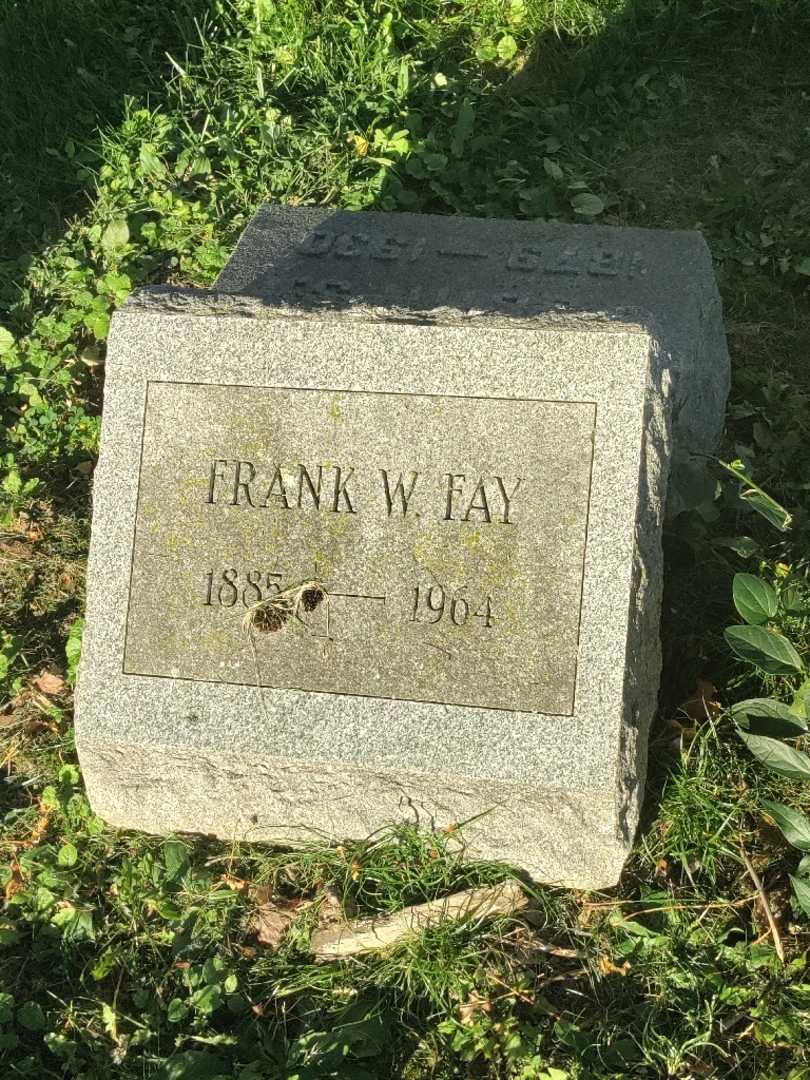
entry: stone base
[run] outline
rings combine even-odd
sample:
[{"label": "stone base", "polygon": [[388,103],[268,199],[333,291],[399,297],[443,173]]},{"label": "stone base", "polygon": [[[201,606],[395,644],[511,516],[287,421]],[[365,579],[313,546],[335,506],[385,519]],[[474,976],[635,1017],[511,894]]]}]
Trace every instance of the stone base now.
[{"label": "stone base", "polygon": [[476,781],[463,777],[392,774],[325,763],[186,751],[169,746],[99,746],[82,743],[82,768],[94,810],[112,825],[157,833],[188,832],[215,836],[226,841],[271,842],[294,847],[360,838],[399,822],[437,830],[462,821],[466,855],[510,863],[546,883],[581,889],[602,889],[615,885],[633,840],[613,795],[565,790],[540,792],[529,786]]}]

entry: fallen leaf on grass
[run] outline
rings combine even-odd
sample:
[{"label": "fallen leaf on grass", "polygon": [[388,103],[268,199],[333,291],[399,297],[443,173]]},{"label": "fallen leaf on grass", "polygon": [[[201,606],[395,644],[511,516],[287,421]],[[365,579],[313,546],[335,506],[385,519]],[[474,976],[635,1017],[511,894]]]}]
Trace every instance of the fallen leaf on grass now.
[{"label": "fallen leaf on grass", "polygon": [[44,807],[40,803],[40,811],[39,816],[27,841],[28,846],[37,846],[47,831],[49,826],[52,813],[52,809]]},{"label": "fallen leaf on grass", "polygon": [[35,543],[42,539],[43,533],[42,529],[39,523],[35,521],[27,514],[21,512],[12,526],[15,532],[23,534],[30,542]]},{"label": "fallen leaf on grass", "polygon": [[695,724],[717,715],[722,711],[722,706],[717,698],[717,689],[709,680],[698,678],[694,692],[681,704],[681,709]]},{"label": "fallen leaf on grass", "polygon": [[348,145],[352,146],[355,152],[359,156],[366,156],[369,149],[369,142],[362,134],[356,133],[352,133],[347,137],[346,141]]},{"label": "fallen leaf on grass", "polygon": [[237,892],[244,892],[248,890],[250,884],[247,880],[236,877],[227,873],[221,875],[220,880],[225,886]]},{"label": "fallen leaf on grass", "polygon": [[278,948],[292,923],[301,911],[312,902],[301,900],[292,900],[281,897],[274,899],[274,890],[269,884],[250,887],[250,897],[256,905],[251,923],[251,928],[258,943],[274,949]]},{"label": "fallen leaf on grass", "polygon": [[279,947],[295,917],[295,912],[281,909],[270,903],[259,906],[256,910],[253,919],[253,930],[259,943],[274,949]]},{"label": "fallen leaf on grass", "polygon": [[625,977],[631,970],[631,964],[627,961],[618,967],[609,957],[603,956],[599,958],[598,964],[600,972],[604,975],[617,974]]},{"label": "fallen leaf on grass", "polygon": [[11,876],[6,884],[4,892],[5,901],[9,902],[13,896],[24,888],[24,883],[20,865],[16,860],[12,860],[10,866]]},{"label": "fallen leaf on grass", "polygon": [[492,1002],[487,998],[482,997],[473,991],[466,1001],[462,1002],[459,1006],[459,1018],[462,1024],[467,1025],[474,1023],[476,1015],[480,1013],[487,1015],[491,1014],[492,1010]]},{"label": "fallen leaf on grass", "polygon": [[342,922],[344,917],[342,905],[338,895],[334,890],[327,888],[318,908],[318,928],[321,929]]},{"label": "fallen leaf on grass", "polygon": [[59,590],[68,595],[73,595],[76,590],[76,582],[75,577],[70,573],[65,571],[60,574],[58,581]]},{"label": "fallen leaf on grass", "polygon": [[42,693],[48,695],[57,695],[63,693],[66,687],[65,681],[63,677],[57,674],[43,670],[38,677],[33,680],[33,685]]}]

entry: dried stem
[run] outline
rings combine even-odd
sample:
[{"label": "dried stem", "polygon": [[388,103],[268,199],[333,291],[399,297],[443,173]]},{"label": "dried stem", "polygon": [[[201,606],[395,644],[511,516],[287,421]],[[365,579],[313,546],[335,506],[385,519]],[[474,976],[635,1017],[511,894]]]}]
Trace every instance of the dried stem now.
[{"label": "dried stem", "polygon": [[259,601],[249,607],[241,623],[247,635],[253,660],[256,687],[259,694],[265,720],[270,723],[261,681],[254,631],[266,634],[281,631],[291,618],[297,620],[311,634],[312,630],[300,613],[313,611],[324,601],[326,606],[326,642],[330,635],[330,597],[324,585],[315,579],[309,579],[296,586],[280,591],[270,598]]},{"label": "dried stem", "polygon": [[781,961],[785,959],[783,946],[777,925],[772,912],[769,901],[761,881],[742,846],[740,850],[742,859],[746,869],[753,883],[767,918],[776,953]]}]

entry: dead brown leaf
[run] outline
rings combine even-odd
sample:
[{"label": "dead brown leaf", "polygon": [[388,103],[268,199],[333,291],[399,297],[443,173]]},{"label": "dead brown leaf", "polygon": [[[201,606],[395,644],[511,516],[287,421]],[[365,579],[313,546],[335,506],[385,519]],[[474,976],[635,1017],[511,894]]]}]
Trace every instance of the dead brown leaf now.
[{"label": "dead brown leaf", "polygon": [[604,975],[617,974],[625,977],[631,970],[631,964],[626,960],[622,965],[618,966],[608,956],[600,956],[598,963],[600,972]]},{"label": "dead brown leaf", "polygon": [[252,886],[249,893],[250,897],[258,907],[270,903],[273,893],[272,887],[268,885],[261,885],[257,886]]},{"label": "dead brown leaf", "polygon": [[27,841],[29,846],[36,846],[41,841],[48,829],[52,813],[51,808],[43,807],[41,803],[39,816]]},{"label": "dead brown leaf", "polygon": [[258,943],[274,949],[278,947],[286,934],[291,924],[300,912],[312,902],[276,897],[272,885],[248,886],[249,896],[256,906],[252,920],[252,929]]},{"label": "dead brown leaf", "polygon": [[259,943],[274,949],[279,947],[295,917],[295,912],[288,909],[284,910],[271,903],[265,903],[256,908],[253,919],[253,930]]},{"label": "dead brown leaf", "polygon": [[722,710],[722,706],[717,698],[717,688],[708,680],[699,677],[695,689],[686,701],[682,703],[681,710],[696,724],[718,715]]},{"label": "dead brown leaf", "polygon": [[10,864],[11,876],[6,884],[4,892],[5,902],[10,901],[13,896],[24,888],[24,884],[20,864],[13,858]]},{"label": "dead brown leaf", "polygon": [[467,999],[459,1005],[459,1018],[462,1024],[469,1025],[474,1022],[476,1015],[482,1013],[488,1016],[492,1011],[492,1002],[487,998],[482,997],[473,991]]},{"label": "dead brown leaf", "polygon": [[318,928],[323,928],[334,925],[343,921],[344,916],[341,902],[337,893],[331,889],[327,889],[318,908]]},{"label": "dead brown leaf", "polygon": [[58,586],[61,591],[69,595],[73,595],[76,590],[76,581],[74,576],[70,573],[66,571],[60,575],[58,582]]},{"label": "dead brown leaf", "polygon": [[245,892],[249,889],[250,884],[247,880],[236,877],[227,873],[220,876],[220,881],[229,888],[237,892]]},{"label": "dead brown leaf", "polygon": [[589,928],[596,919],[601,911],[598,907],[586,901],[582,904],[577,916],[577,922],[582,928]]},{"label": "dead brown leaf", "polygon": [[33,685],[43,694],[54,696],[63,693],[67,687],[63,676],[44,670],[33,681]]}]

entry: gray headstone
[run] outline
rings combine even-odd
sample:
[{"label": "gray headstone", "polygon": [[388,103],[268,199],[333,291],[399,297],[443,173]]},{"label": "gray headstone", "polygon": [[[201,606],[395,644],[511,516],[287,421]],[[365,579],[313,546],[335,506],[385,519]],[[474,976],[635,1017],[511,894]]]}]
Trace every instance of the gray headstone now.
[{"label": "gray headstone", "polygon": [[631,844],[643,789],[647,732],[656,702],[660,663],[661,526],[673,432],[682,448],[712,454],[721,429],[729,369],[707,248],[699,235],[300,209],[259,212],[213,291],[158,288],[139,291],[114,318],[107,364],[101,459],[96,473],[87,620],[78,691],[77,739],[91,801],[96,811],[118,826],[287,842],[363,835],[398,819],[436,827],[475,818],[465,831],[471,854],[507,859],[541,879],[585,888],[614,884]]}]

